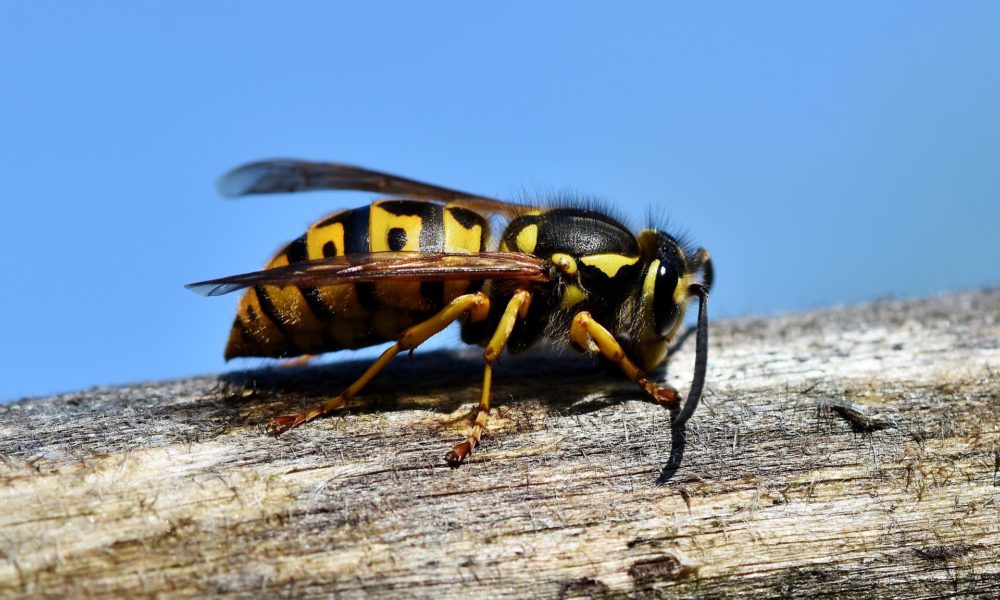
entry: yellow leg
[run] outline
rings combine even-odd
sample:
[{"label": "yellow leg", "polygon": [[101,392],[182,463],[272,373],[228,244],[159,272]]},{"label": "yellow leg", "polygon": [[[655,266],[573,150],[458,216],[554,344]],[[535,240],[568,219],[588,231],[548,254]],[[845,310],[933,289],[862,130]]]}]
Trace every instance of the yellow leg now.
[{"label": "yellow leg", "polygon": [[570,328],[570,336],[571,340],[585,350],[600,352],[606,358],[617,364],[628,378],[642,387],[651,400],[668,408],[673,408],[677,406],[680,399],[677,390],[668,386],[660,386],[654,382],[626,356],[625,351],[610,332],[599,323],[594,320],[588,312],[584,311],[575,315]]},{"label": "yellow leg", "polygon": [[278,365],[283,368],[293,368],[306,366],[316,358],[316,355],[302,355],[300,356],[283,360]]},{"label": "yellow leg", "polygon": [[485,429],[490,407],[490,402],[492,378],[492,365],[499,356],[506,345],[517,319],[526,317],[531,298],[530,293],[525,290],[519,290],[510,300],[484,353],[485,364],[480,403],[475,421],[466,439],[446,454],[445,459],[453,467],[458,466],[477,446]]},{"label": "yellow leg", "polygon": [[484,431],[490,408],[490,402],[492,371],[492,364],[486,363],[484,371],[480,402],[476,418],[468,436],[464,441],[458,444],[446,454],[445,459],[451,466],[458,466],[465,458],[478,444]]},{"label": "yellow leg", "polygon": [[279,417],[273,420],[270,426],[271,433],[277,435],[330,412],[341,408],[368,383],[401,351],[412,350],[469,311],[471,321],[483,320],[489,313],[489,298],[481,292],[457,297],[434,316],[405,330],[394,345],[385,350],[375,362],[353,383],[335,398],[301,413]]}]

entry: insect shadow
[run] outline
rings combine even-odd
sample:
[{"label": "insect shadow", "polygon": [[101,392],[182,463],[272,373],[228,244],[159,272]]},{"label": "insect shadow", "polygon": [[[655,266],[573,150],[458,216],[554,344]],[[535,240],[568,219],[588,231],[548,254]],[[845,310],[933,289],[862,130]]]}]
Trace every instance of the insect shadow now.
[{"label": "insect shadow", "polygon": [[[478,400],[483,362],[479,351],[439,350],[419,353],[411,360],[400,358],[394,361],[366,386],[360,396],[347,406],[352,413],[366,413],[417,408],[449,413],[468,403]],[[244,405],[248,409],[271,417],[311,406],[335,395],[358,378],[371,363],[369,358],[296,367],[270,367],[229,372],[219,377],[222,394],[227,401]],[[512,359],[506,357],[495,365],[496,388],[501,395],[494,402],[494,407],[510,404],[502,399],[529,397],[559,410],[571,407],[576,400],[593,392],[608,380],[608,372],[617,378],[618,373],[598,368],[586,360],[568,360],[553,353],[543,351]]]},{"label": "insect shadow", "polygon": [[[616,367],[610,363],[605,362],[604,390],[597,399],[589,398],[572,403],[573,412],[592,412],[615,404],[638,399],[633,387],[622,377]],[[663,485],[669,482],[676,474],[682,465],[686,444],[685,424],[671,427],[670,450],[667,461],[656,480],[657,485]],[[657,380],[664,380],[667,369],[666,365],[662,365],[650,374]],[[694,329],[692,328],[680,337],[671,352],[680,347]],[[680,411],[680,407],[670,410],[670,422],[675,421]],[[617,377],[619,381],[612,381]]]},{"label": "insect shadow", "polygon": [[[572,414],[588,413],[633,400],[642,400],[633,383],[624,378],[616,366],[604,360],[590,360],[575,356],[570,359],[551,350],[541,349],[514,358],[506,357],[495,366],[495,396],[493,406],[503,408],[531,403],[553,413]],[[401,357],[391,363],[347,406],[346,413],[357,414],[419,409],[448,414],[478,399],[482,367],[481,352],[474,350],[438,350],[419,353],[411,360]],[[372,363],[365,359],[291,367],[277,366],[228,372],[219,377],[221,400],[231,407],[239,407],[243,425],[266,425],[272,418],[307,408],[334,396],[351,383]],[[684,448],[683,432],[673,431],[671,438],[671,451],[667,466],[656,481],[662,483],[670,479],[680,466]]]}]

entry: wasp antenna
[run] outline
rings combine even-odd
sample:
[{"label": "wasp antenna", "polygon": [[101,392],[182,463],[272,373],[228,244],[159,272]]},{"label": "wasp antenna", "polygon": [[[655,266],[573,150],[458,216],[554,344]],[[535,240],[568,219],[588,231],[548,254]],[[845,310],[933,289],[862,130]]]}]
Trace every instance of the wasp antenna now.
[{"label": "wasp antenna", "polygon": [[[708,317],[707,313],[708,287],[703,284],[695,284],[688,287],[688,294],[699,297],[699,309],[697,326],[695,368],[691,386],[684,406],[672,425],[673,429],[682,429],[697,408],[703,391],[707,368],[708,346]],[[710,262],[707,262],[708,268],[707,274],[711,273]]]}]

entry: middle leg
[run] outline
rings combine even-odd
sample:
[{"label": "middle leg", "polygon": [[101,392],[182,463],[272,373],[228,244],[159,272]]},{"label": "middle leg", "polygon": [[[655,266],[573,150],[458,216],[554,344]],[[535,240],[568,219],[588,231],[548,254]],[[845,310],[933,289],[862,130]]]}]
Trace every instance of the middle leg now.
[{"label": "middle leg", "polygon": [[503,350],[512,332],[517,319],[526,317],[531,298],[530,293],[526,290],[518,290],[510,300],[484,353],[485,367],[480,402],[475,421],[466,439],[452,448],[445,456],[445,460],[453,467],[458,467],[478,444],[484,431],[490,408],[490,401],[492,378],[492,366]]}]

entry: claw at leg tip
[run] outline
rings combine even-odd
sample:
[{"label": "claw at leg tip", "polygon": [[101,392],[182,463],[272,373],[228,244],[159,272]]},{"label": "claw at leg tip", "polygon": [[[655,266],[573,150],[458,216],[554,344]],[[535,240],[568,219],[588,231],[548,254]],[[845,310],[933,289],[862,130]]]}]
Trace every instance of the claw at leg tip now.
[{"label": "claw at leg tip", "polygon": [[458,454],[453,450],[452,450],[445,454],[445,460],[452,469],[456,468],[460,466],[464,461],[465,457]]},{"label": "claw at leg tip", "polygon": [[270,434],[276,437],[302,423],[302,420],[299,415],[287,415],[273,419],[269,425],[268,429]]},{"label": "claw at leg tip", "polygon": [[451,450],[446,453],[445,458],[446,462],[453,468],[460,466],[471,452],[470,444],[466,441],[457,445]]},{"label": "claw at leg tip", "polygon": [[655,392],[657,401],[661,404],[668,406],[675,406],[679,404],[681,398],[677,390],[670,387],[660,387]]}]

